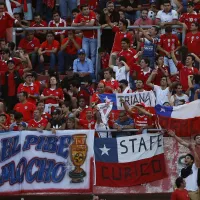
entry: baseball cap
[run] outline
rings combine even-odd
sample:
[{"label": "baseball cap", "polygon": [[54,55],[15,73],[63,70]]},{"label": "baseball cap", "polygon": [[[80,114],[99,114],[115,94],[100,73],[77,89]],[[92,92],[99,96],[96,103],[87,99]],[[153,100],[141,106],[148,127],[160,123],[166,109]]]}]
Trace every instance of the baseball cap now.
[{"label": "baseball cap", "polygon": [[192,6],[194,6],[194,2],[190,1],[189,1],[187,5],[190,6],[194,7]]},{"label": "baseball cap", "polygon": [[33,77],[32,73],[26,73],[24,77],[25,78],[29,76]]},{"label": "baseball cap", "polygon": [[15,61],[12,59],[10,59],[6,62],[8,63],[6,64],[11,63],[15,64]]},{"label": "baseball cap", "polygon": [[83,49],[79,49],[78,52],[78,54],[85,54],[85,50]]},{"label": "baseball cap", "polygon": [[144,103],[138,103],[134,105],[136,106],[140,106],[145,108],[146,107]]},{"label": "baseball cap", "polygon": [[61,113],[62,112],[58,109],[55,109],[52,113],[52,115],[60,115]]}]

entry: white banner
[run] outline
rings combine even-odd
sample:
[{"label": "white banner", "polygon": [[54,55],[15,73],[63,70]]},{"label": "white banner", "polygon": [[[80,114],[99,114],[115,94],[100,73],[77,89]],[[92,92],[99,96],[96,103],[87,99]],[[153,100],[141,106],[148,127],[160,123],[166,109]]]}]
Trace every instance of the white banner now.
[{"label": "white banner", "polygon": [[127,104],[127,105],[132,106],[133,106],[138,103],[143,103],[148,107],[155,107],[156,98],[154,92],[152,91],[147,91],[143,92],[137,92],[124,94],[118,93],[116,93],[116,99],[117,109],[120,110],[124,110],[124,109],[120,101],[121,98],[123,98]]},{"label": "white banner", "polygon": [[67,131],[57,131],[56,135],[52,134],[51,132],[45,131],[41,133],[34,131],[13,132],[1,133],[0,138],[0,194],[3,193],[7,194],[23,192],[24,193],[52,193],[83,192],[88,192],[92,191],[93,176],[91,166],[92,168],[93,152],[94,130],[69,130]]}]

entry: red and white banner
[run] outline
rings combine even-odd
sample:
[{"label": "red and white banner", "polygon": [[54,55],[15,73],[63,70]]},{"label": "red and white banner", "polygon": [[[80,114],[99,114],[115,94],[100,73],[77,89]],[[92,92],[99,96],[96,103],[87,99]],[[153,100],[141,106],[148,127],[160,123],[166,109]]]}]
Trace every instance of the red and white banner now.
[{"label": "red and white banner", "polygon": [[56,135],[48,131],[44,131],[42,134],[36,131],[27,131],[17,132],[1,133],[0,138],[0,194],[3,195],[30,193],[49,193],[77,193],[92,192],[93,184],[93,172],[92,168],[93,164],[93,152],[94,130],[69,130],[67,131],[57,131]]},{"label": "red and white banner", "polygon": [[95,159],[96,171],[96,185],[101,186],[120,187],[124,187],[138,185],[162,179],[166,177],[165,161],[163,147],[163,134],[142,134],[144,135],[131,136],[127,137],[109,138],[101,138],[95,139],[94,144]]}]

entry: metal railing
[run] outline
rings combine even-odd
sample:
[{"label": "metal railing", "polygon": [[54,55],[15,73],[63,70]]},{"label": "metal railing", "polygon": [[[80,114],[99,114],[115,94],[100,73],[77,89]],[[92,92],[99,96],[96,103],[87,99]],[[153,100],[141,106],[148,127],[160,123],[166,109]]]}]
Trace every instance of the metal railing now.
[{"label": "metal railing", "polygon": [[[37,31],[35,30],[97,30],[97,50],[101,45],[101,26],[85,27],[87,26],[79,27],[73,27],[69,26],[71,27],[34,27],[22,28],[18,28],[14,27],[13,30],[12,34],[13,36],[13,42],[17,43],[16,42],[16,31],[20,31],[23,30],[28,31],[33,30]],[[96,60],[96,68],[95,70],[96,74],[96,78],[98,77],[98,73],[100,69],[100,60],[97,51]],[[186,33],[184,29],[181,25],[174,25],[171,27],[176,28],[182,28],[182,43],[183,45],[184,41]],[[144,26],[129,26],[128,29],[136,29],[140,27],[143,28],[150,28],[153,26],[151,25],[146,25]],[[111,29],[109,27],[105,29]]]}]

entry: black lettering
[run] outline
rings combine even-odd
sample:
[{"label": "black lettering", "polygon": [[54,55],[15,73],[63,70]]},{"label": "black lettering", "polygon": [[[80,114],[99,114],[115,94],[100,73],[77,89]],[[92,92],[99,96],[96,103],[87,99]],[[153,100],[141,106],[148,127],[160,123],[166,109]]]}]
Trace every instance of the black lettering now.
[{"label": "black lettering", "polygon": [[120,142],[120,146],[125,148],[126,149],[125,152],[121,152],[121,154],[125,154],[129,151],[128,150],[127,146],[126,146],[121,143],[125,142],[125,140],[123,140]]},{"label": "black lettering", "polygon": [[133,98],[133,105],[137,103],[140,103],[137,98],[137,95],[134,95]]},{"label": "black lettering", "polygon": [[158,147],[162,147],[163,144],[161,143],[162,139],[162,135],[160,135],[162,134],[158,135]]},{"label": "black lettering", "polygon": [[144,166],[148,166],[148,163],[145,163],[143,164],[140,165],[140,170],[141,174],[140,172],[141,176],[149,175],[149,173],[145,173],[145,169],[147,169],[149,168]]},{"label": "black lettering", "polygon": [[155,138],[157,138],[157,136],[150,136],[150,149],[151,151],[154,143],[155,145],[155,141],[152,140]]},{"label": "black lettering", "polygon": [[103,166],[102,167],[101,169],[102,173],[102,178],[105,179],[109,179],[109,177],[105,175],[105,171],[109,169],[108,168]]},{"label": "black lettering", "polygon": [[125,96],[125,99],[124,99],[127,104],[130,105],[129,100],[129,96]]},{"label": "black lettering", "polygon": [[161,163],[160,160],[154,160],[153,159],[152,164],[153,173],[158,173],[162,171]]},{"label": "black lettering", "polygon": [[143,138],[143,136],[140,141],[139,152],[141,151],[141,150],[142,145],[145,150],[146,151],[147,150],[145,142]]},{"label": "black lettering", "polygon": [[[121,168],[116,168],[112,167],[112,176],[113,180],[121,180],[122,178]],[[118,177],[115,177],[115,171],[117,170],[118,170]],[[115,169],[116,169],[116,170],[115,170]]]},{"label": "black lettering", "polygon": [[134,141],[138,140],[135,138],[134,139],[130,139],[128,140],[132,142],[132,152],[134,153],[135,152],[134,145]]},{"label": "black lettering", "polygon": [[126,180],[130,178],[131,179],[132,178],[131,173],[131,168],[127,167],[125,169],[124,175],[125,173],[124,178]]}]

